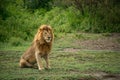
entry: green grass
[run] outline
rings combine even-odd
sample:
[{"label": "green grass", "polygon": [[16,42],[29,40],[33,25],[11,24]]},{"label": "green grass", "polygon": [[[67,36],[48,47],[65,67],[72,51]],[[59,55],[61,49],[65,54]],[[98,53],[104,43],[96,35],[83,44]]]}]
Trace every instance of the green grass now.
[{"label": "green grass", "polygon": [[[0,80],[97,80],[95,79],[100,80],[97,78],[98,77],[91,75],[95,73],[104,72],[110,74],[120,74],[120,52],[118,51],[112,51],[94,50],[79,50],[74,52],[68,52],[64,51],[64,49],[69,48],[75,48],[79,49],[80,47],[80,46],[73,43],[77,40],[80,40],[80,38],[76,37],[76,34],[65,34],[65,36],[59,36],[59,39],[55,39],[52,52],[50,56],[51,69],[50,70],[46,70],[40,71],[38,69],[28,68],[19,68],[19,65],[18,65],[20,57],[30,44],[30,42],[25,43],[20,46],[13,47],[9,45],[5,47],[4,46],[8,44],[4,44],[3,47],[0,48]],[[87,35],[83,38],[94,39],[99,38],[97,37],[102,35],[89,36],[91,35]],[[45,67],[45,62],[43,59],[43,64]],[[89,38],[87,37],[90,36]],[[83,35],[85,35],[84,33]]]},{"label": "green grass", "polygon": [[[41,79],[48,80],[76,80],[84,78],[95,78],[91,75],[86,75],[86,73],[93,74],[91,73],[98,72],[103,72],[120,74],[120,54],[118,52],[100,51],[80,51],[76,53],[68,52],[53,52],[50,56],[50,60],[52,69],[48,70],[39,71],[36,69],[29,68],[25,68],[21,69],[18,65],[19,59],[23,52],[7,51],[3,51],[5,52],[0,52],[0,72],[0,78],[1,80],[5,79],[7,80],[11,79],[18,80],[16,79],[27,80],[25,79],[34,80],[43,80]],[[45,64],[44,62],[43,64]]]}]

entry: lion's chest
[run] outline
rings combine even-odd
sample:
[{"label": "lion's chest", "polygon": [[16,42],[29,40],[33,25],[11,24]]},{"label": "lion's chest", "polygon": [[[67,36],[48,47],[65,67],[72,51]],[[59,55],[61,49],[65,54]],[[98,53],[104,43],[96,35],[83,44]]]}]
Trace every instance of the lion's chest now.
[{"label": "lion's chest", "polygon": [[40,54],[41,56],[42,54],[42,56],[50,53],[51,47],[52,46],[48,45],[44,44],[45,45],[41,45],[39,46]]}]

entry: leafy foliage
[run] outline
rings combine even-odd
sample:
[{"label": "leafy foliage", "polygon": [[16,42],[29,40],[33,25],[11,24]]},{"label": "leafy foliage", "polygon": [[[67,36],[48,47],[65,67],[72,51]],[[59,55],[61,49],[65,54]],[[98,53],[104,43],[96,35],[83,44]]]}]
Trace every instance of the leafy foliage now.
[{"label": "leafy foliage", "polygon": [[2,1],[2,0],[0,2],[0,40],[1,42],[10,41],[8,40],[12,37],[18,37],[25,41],[27,40],[31,40],[33,37],[39,25],[43,24],[47,24],[51,25],[54,29],[55,34],[59,34],[60,32],[64,33],[79,32],[87,32],[98,33],[120,32],[120,17],[119,19],[120,13],[120,7],[116,0],[110,0],[112,1],[104,0],[60,0],[10,0],[12,1],[6,0]]},{"label": "leafy foliage", "polygon": [[11,37],[9,41],[10,45],[15,46],[17,46],[22,45],[23,41],[22,42],[21,38],[13,37]]}]

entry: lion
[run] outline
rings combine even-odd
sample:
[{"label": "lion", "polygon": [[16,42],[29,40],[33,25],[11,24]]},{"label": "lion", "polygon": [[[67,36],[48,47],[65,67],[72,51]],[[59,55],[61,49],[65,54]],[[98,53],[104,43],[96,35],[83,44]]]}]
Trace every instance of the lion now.
[{"label": "lion", "polygon": [[[36,68],[36,67],[40,70],[44,69],[43,65],[42,67],[42,63],[41,59],[44,58],[46,62],[46,68],[49,69],[50,69],[49,56],[50,53],[52,48],[52,44],[54,36],[53,33],[53,29],[48,25],[41,25],[38,30],[31,45],[21,57],[19,64],[21,68],[27,67],[30,68]],[[37,67],[36,65],[37,63]]]}]

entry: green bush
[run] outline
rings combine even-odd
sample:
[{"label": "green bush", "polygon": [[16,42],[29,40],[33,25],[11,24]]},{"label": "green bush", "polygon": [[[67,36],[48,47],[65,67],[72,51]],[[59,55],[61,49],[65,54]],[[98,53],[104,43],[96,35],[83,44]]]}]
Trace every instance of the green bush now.
[{"label": "green bush", "polygon": [[9,38],[9,33],[5,30],[1,28],[2,27],[4,26],[0,26],[0,38],[0,42],[7,42]]},{"label": "green bush", "polygon": [[21,38],[17,37],[11,37],[9,41],[10,45],[13,46],[18,46],[22,45],[23,41]]},{"label": "green bush", "polygon": [[76,27],[71,25],[73,24],[76,17],[76,15],[72,12],[74,11],[73,7],[67,8],[65,10],[61,8],[56,7],[54,8],[50,11],[45,14],[41,21],[41,24],[47,24],[51,25],[54,29],[55,32],[60,32],[69,33],[76,29]]},{"label": "green bush", "polygon": [[[77,6],[72,5],[73,2],[68,0],[64,1],[64,0],[61,1],[57,0],[49,1],[54,2],[50,4],[52,8],[49,8],[49,10],[43,7],[42,8],[37,7],[35,10],[34,7],[32,11],[28,11],[30,10],[23,7],[23,1],[16,0],[8,1],[10,3],[6,3],[7,0],[3,1],[2,0],[2,4],[5,3],[7,4],[3,6],[1,9],[6,11],[5,15],[10,15],[8,16],[4,16],[3,17],[4,13],[0,14],[0,42],[10,41],[11,39],[11,37],[18,37],[24,41],[33,39],[33,37],[35,34],[38,28],[41,24],[47,24],[52,26],[55,34],[63,33],[80,32],[100,33],[107,33],[116,32],[120,32],[120,18],[117,16],[120,16],[120,12],[119,5],[107,4],[109,5],[103,5],[105,4],[100,2],[94,3],[96,4],[96,8],[92,2],[91,4],[93,4],[92,6],[88,5],[85,3],[83,3],[88,1],[82,1],[82,4],[81,2],[83,8],[84,14],[82,12]],[[77,4],[79,6],[80,4],[81,3]],[[81,0],[77,0],[79,1]],[[111,2],[113,2],[112,0]],[[116,2],[115,4],[117,4]]]}]

